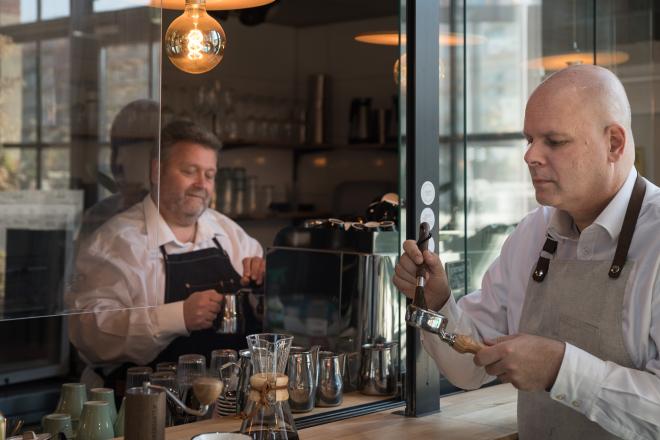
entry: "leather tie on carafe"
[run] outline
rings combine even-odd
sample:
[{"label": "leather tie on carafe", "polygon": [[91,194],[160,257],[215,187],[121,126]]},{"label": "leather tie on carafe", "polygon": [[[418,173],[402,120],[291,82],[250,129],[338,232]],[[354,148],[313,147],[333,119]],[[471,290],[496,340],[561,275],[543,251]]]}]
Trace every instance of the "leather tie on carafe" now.
[{"label": "leather tie on carafe", "polygon": [[[288,383],[280,386],[276,386],[276,378],[273,380],[269,378],[265,381],[263,386],[259,389],[260,398],[257,402],[250,414],[246,414],[243,410],[236,417],[242,420],[252,418],[262,406],[267,408],[271,406],[271,403],[268,398],[268,394],[273,391],[282,390],[288,389]],[[275,382],[275,384],[271,386],[271,382]],[[255,390],[252,387],[251,390]]]}]

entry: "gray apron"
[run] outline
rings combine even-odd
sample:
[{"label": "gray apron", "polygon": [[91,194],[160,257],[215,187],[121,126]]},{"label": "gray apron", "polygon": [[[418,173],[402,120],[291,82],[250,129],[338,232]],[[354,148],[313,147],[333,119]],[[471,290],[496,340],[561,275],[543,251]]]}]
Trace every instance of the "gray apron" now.
[{"label": "gray apron", "polygon": [[[519,326],[519,332],[545,337],[569,343],[603,360],[610,361],[627,368],[637,368],[633,363],[624,345],[622,319],[624,292],[634,261],[625,264],[628,251],[645,192],[645,183],[638,174],[626,212],[613,261],[560,260],[553,257],[558,242],[548,236],[527,289]],[[583,403],[578,400],[568,402],[574,409],[551,399],[550,394],[544,391],[530,392],[518,391],[518,427],[520,440],[555,439],[569,440],[618,439],[578,411]],[[566,396],[555,396],[566,400]]]}]

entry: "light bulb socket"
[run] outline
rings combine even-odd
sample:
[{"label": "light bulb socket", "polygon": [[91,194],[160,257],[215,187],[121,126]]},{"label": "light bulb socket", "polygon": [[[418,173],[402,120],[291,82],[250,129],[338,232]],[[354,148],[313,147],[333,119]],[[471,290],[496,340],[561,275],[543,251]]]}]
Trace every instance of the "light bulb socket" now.
[{"label": "light bulb socket", "polygon": [[192,8],[199,8],[206,9],[206,0],[185,0],[185,9]]}]

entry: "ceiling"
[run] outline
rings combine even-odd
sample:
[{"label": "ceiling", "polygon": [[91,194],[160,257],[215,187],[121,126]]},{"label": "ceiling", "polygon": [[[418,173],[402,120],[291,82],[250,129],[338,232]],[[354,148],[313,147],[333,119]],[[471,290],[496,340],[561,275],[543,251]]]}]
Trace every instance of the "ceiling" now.
[{"label": "ceiling", "polygon": [[293,27],[315,26],[339,22],[360,20],[378,17],[395,16],[399,14],[399,0],[277,0],[273,3],[259,8],[248,9],[236,12],[244,23],[254,25],[264,22]]}]

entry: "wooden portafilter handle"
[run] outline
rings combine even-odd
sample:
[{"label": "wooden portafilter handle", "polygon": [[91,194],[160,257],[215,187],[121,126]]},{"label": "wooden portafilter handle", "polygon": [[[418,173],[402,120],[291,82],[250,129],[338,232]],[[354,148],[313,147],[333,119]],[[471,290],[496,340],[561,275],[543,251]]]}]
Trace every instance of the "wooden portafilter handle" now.
[{"label": "wooden portafilter handle", "polygon": [[452,346],[457,352],[462,353],[470,353],[475,354],[483,348],[485,347],[485,345],[475,340],[471,337],[467,335],[461,335],[456,335],[455,340]]},{"label": "wooden portafilter handle", "polygon": [[[416,306],[423,309],[427,309],[424,292],[423,280],[425,279],[427,270],[426,265],[423,263],[417,267],[416,276],[418,280],[418,284],[415,291],[415,295],[413,303]],[[419,227],[418,246],[421,252],[428,250],[428,239],[430,231],[429,224],[426,222],[422,222]],[[422,281],[421,286],[419,281],[420,277]]]}]

